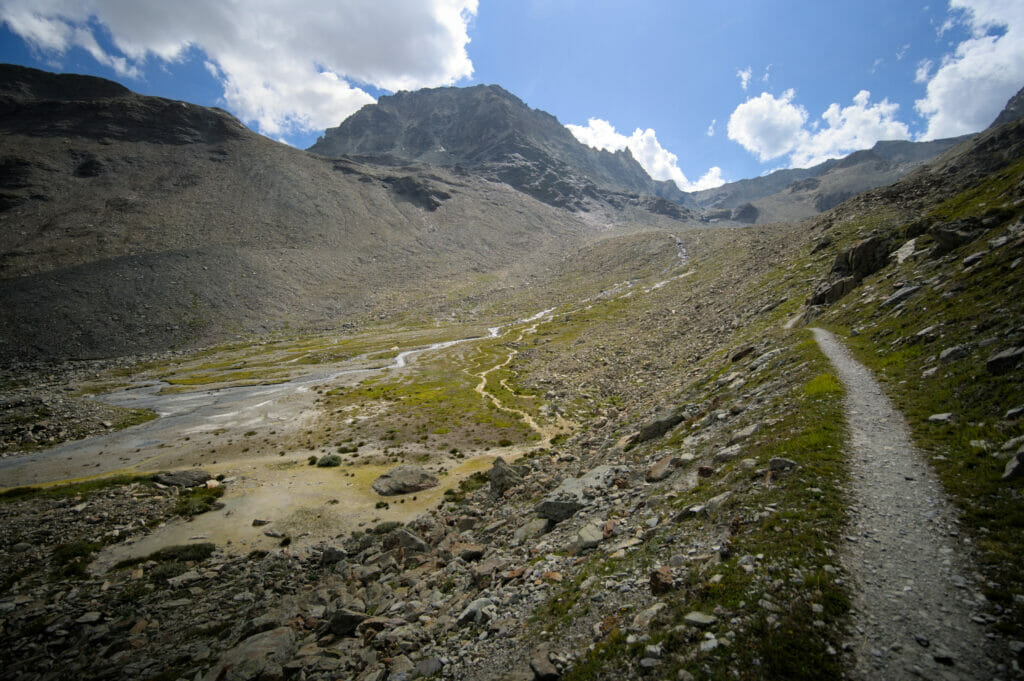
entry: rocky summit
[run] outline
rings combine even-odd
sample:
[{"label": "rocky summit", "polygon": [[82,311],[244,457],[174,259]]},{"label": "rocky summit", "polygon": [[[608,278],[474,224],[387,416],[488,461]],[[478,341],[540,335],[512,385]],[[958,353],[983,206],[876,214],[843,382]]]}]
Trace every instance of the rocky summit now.
[{"label": "rocky summit", "polygon": [[1024,127],[1017,95],[991,127],[971,137],[921,146],[883,143],[811,173],[761,178],[702,196],[666,193],[627,155],[586,150],[554,119],[495,86],[398,93],[358,112],[305,153],[254,135],[224,112],[135,94],[105,80],[4,67],[0,84],[0,382],[0,679],[450,679],[493,681],[628,679],[1024,679],[1024,463]]}]

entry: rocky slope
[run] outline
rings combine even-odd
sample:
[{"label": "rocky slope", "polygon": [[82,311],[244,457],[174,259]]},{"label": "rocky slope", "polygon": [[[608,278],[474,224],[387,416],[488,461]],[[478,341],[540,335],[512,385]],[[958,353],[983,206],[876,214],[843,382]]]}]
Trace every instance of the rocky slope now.
[{"label": "rocky slope", "polygon": [[[465,316],[490,301],[503,300],[506,287],[545,280],[563,255],[618,229],[629,230],[637,218],[628,204],[579,217],[477,176],[416,164],[378,165],[317,157],[253,134],[224,112],[136,94],[108,81],[7,66],[0,75],[0,273],[0,358],[11,359],[90,358],[187,346],[282,329],[335,327],[411,315],[417,318]],[[674,220],[639,211],[646,223]]]},{"label": "rocky slope", "polygon": [[[302,553],[283,547],[240,555],[201,542],[97,575],[80,573],[95,550],[158,530],[181,492],[139,481],[55,498],[20,490],[3,507],[5,675],[10,678],[103,677],[126,673],[158,678],[557,679],[675,678],[834,679],[861,664],[848,610],[858,575],[846,571],[846,545],[873,541],[877,533],[851,534],[842,385],[797,319],[830,326],[877,374],[961,514],[950,545],[980,565],[959,587],[972,621],[988,634],[984,678],[1023,678],[1024,579],[1019,565],[1022,419],[1020,299],[1024,230],[1024,124],[1013,123],[993,129],[891,187],[874,190],[803,223],[680,233],[687,252],[685,277],[617,289],[552,314],[525,337],[491,340],[512,350],[503,386],[543,402],[577,424],[573,433],[509,466],[498,464],[453,490],[439,507],[403,525],[381,521]],[[964,674],[964,659],[921,638],[888,642],[877,658],[912,652],[919,666],[899,673],[940,679]],[[826,302],[818,294],[847,276],[853,278]],[[224,480],[225,500],[242,493],[242,481]],[[621,243],[653,244],[655,235],[633,235]]]},{"label": "rocky slope", "polygon": [[765,223],[803,219],[821,213],[866,190],[890,184],[971,136],[925,142],[881,141],[869,150],[857,151],[841,159],[830,160],[810,168],[778,170],[763,177],[732,182],[717,188],[692,193],[689,198],[703,210],[706,219],[713,220]]}]

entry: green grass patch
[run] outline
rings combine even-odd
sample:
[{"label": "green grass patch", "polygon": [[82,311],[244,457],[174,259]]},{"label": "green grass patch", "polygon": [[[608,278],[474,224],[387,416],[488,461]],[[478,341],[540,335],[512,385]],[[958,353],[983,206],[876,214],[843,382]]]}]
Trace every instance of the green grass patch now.
[{"label": "green grass patch", "polygon": [[136,475],[121,475],[95,479],[71,484],[47,486],[27,486],[10,488],[0,493],[0,503],[21,500],[29,498],[48,498],[55,499],[82,496],[86,497],[91,494],[114,487],[137,483],[152,486],[151,475]]},{"label": "green grass patch", "polygon": [[213,510],[218,507],[218,499],[223,496],[225,491],[223,487],[207,488],[202,487],[180,491],[170,513],[174,515],[178,515],[187,518]]}]

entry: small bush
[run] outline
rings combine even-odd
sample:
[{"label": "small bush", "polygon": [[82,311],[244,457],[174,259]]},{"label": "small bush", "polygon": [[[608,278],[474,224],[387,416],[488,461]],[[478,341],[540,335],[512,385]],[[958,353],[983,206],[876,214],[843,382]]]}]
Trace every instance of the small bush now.
[{"label": "small bush", "polygon": [[336,467],[341,465],[342,461],[341,457],[335,454],[330,455],[326,455],[320,458],[316,463],[316,467]]}]

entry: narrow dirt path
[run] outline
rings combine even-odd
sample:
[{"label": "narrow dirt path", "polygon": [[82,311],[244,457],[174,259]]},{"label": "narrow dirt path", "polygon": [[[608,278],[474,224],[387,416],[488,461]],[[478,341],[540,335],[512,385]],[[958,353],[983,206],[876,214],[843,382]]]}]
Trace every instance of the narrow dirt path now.
[{"label": "narrow dirt path", "polygon": [[[555,412],[555,422],[546,426],[541,425],[526,411],[505,404],[495,395],[486,389],[488,375],[493,372],[508,365],[519,351],[512,348],[503,361],[479,373],[475,373],[464,370],[481,381],[475,386],[475,391],[483,398],[489,401],[498,409],[522,418],[527,425],[539,435],[543,446],[550,446],[555,436],[562,433],[571,431],[572,424],[564,419],[561,414]],[[538,318],[531,326],[522,329],[514,342],[519,344],[528,333],[533,333],[544,318]],[[500,384],[511,393],[516,394],[503,379]]]},{"label": "narrow dirt path", "polygon": [[978,594],[965,538],[959,534],[955,512],[930,467],[912,443],[909,429],[901,414],[894,409],[869,370],[855,360],[830,332],[813,328],[816,341],[833,364],[847,391],[845,407],[849,438],[851,522],[844,544],[843,564],[853,581],[853,624],[850,641],[855,664],[849,675],[852,679],[910,679],[987,680],[1007,677],[997,669],[980,616],[985,607],[984,598]]}]

